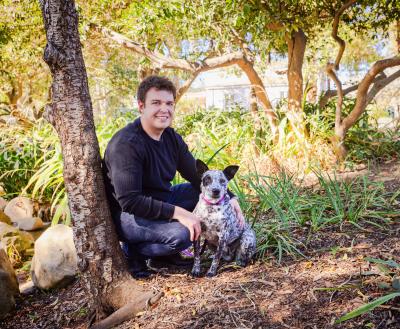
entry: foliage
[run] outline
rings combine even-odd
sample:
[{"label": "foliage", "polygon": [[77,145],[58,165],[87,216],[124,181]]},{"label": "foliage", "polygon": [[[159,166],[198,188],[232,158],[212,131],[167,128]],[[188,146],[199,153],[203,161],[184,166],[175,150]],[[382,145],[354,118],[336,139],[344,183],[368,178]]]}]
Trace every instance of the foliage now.
[{"label": "foliage", "polygon": [[395,199],[399,192],[395,193],[386,192],[383,184],[369,181],[367,176],[347,182],[316,172],[319,182],[319,187],[315,189],[301,187],[301,181],[296,183],[295,177],[282,173],[272,176],[268,176],[252,173],[241,177],[241,184],[246,186],[241,190],[236,183],[232,185],[233,192],[237,194],[242,205],[252,205],[244,208],[248,217],[252,223],[258,237],[258,250],[262,258],[268,251],[277,256],[279,262],[283,255],[302,255],[302,251],[307,247],[307,243],[314,233],[330,226],[340,227],[346,223],[359,227],[368,224],[384,228],[387,216],[394,215]]},{"label": "foliage", "polygon": [[[379,130],[377,119],[373,116],[373,111],[377,111],[372,106],[368,106],[357,122],[349,130],[345,141],[345,145],[348,150],[347,163],[350,167],[354,163],[359,163],[371,160],[384,160],[395,157],[400,155],[400,132],[397,130]],[[307,119],[306,124],[310,138],[313,136],[317,136],[328,142],[332,139],[335,120],[336,99],[331,99],[323,110],[317,104],[305,103],[304,110]],[[342,112],[345,117],[353,110],[356,101],[354,98],[344,97]]]},{"label": "foliage", "polygon": [[[181,117],[177,117],[175,126],[177,130],[184,138],[191,148],[195,157],[202,159],[206,161],[212,158],[211,166],[218,168],[233,164],[241,164],[244,157],[253,155],[257,152],[266,152],[268,145],[266,141],[268,134],[263,128],[257,129],[255,126],[253,117],[251,113],[236,106],[228,111],[222,111],[215,108],[211,108],[206,111],[199,108],[192,113]],[[262,127],[267,126],[267,121],[265,116],[260,113],[260,120],[263,122]],[[218,150],[218,156],[214,156]]]},{"label": "foliage", "polygon": [[14,227],[10,225],[0,222],[0,245],[6,252],[10,260],[13,265],[18,265],[22,263],[26,258],[33,255],[33,247],[34,241],[31,235],[27,232],[21,231]]},{"label": "foliage", "polygon": [[[44,202],[50,202],[53,219],[52,223],[56,224],[61,220],[68,225],[70,221],[67,199],[64,186],[62,157],[61,148],[56,132],[52,126],[41,119],[37,121],[35,125],[28,129],[23,129],[17,126],[10,126],[0,134],[0,143],[4,148],[5,151],[0,155],[0,168],[2,173],[0,179],[4,185],[8,197],[21,193],[29,195],[34,199]],[[122,116],[104,118],[97,123],[96,128],[101,152],[103,153],[109,140],[116,131],[124,126],[132,119],[136,112],[132,111]]]}]

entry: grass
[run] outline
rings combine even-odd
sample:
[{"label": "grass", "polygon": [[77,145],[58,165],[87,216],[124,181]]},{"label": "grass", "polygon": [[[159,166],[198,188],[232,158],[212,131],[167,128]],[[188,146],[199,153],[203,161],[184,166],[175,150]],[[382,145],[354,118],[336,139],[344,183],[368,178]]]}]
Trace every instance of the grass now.
[{"label": "grass", "polygon": [[272,176],[259,175],[255,173],[245,175],[241,178],[242,184],[247,188],[240,188],[236,180],[231,187],[234,193],[236,193],[242,205],[252,205],[243,208],[257,234],[259,257],[265,257],[268,252],[277,257],[279,263],[282,259],[283,255],[304,256],[304,252],[307,248],[307,244],[318,231],[332,226],[341,231],[346,223],[363,230],[366,225],[372,225],[379,229],[384,230],[394,214],[398,213],[395,203],[400,191],[394,192],[386,192],[383,183],[370,181],[367,177],[361,177],[349,182],[341,181],[334,177],[316,172],[319,184],[317,188],[312,189],[301,187],[301,182],[296,182],[295,177],[282,173]]},{"label": "grass", "polygon": [[[339,181],[336,177],[322,174],[332,156],[329,145],[333,124],[333,112],[329,107],[323,111],[314,106],[305,103],[306,122],[306,135],[304,140],[299,141],[289,125],[284,112],[280,113],[280,139],[276,145],[272,145],[266,117],[263,113],[259,113],[260,126],[255,125],[253,114],[238,108],[233,108],[229,111],[221,111],[216,109],[200,110],[176,118],[175,126],[190,146],[194,155],[208,163],[210,167],[220,169],[232,164],[239,164],[241,177],[231,183],[231,188],[238,197],[244,211],[257,233],[259,244],[259,255],[263,257],[271,253],[280,261],[284,255],[298,256],[303,254],[308,242],[316,232],[334,225],[341,229],[348,223],[361,229],[368,224],[382,230],[395,212],[395,202],[400,192],[387,193],[381,183],[372,182],[365,177],[349,182]],[[40,120],[29,129],[10,127],[0,132],[0,145],[4,150],[0,156],[1,181],[4,185],[9,198],[22,192],[33,198],[51,203],[54,224],[60,222],[71,223],[63,180],[61,148],[54,130],[51,126]],[[365,124],[368,120],[368,112],[353,129],[349,131],[348,145],[350,152],[350,160],[374,157],[394,156],[399,153],[398,132],[393,132],[390,140],[371,126]],[[115,132],[133,120],[137,113],[132,112],[102,119],[95,126],[102,155],[108,142]],[[293,172],[313,172],[318,181],[318,189],[304,188],[294,175],[281,170],[276,175],[265,169],[272,159],[280,160],[283,168],[288,167]],[[182,178],[176,175],[173,184],[183,182]],[[299,231],[306,235],[305,239],[299,237]]]}]

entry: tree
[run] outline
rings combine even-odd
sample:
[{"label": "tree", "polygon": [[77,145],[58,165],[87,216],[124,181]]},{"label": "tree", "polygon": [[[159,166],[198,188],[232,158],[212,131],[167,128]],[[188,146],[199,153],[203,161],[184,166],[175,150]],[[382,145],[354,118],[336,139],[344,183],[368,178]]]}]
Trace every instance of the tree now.
[{"label": "tree", "polygon": [[[149,65],[144,70],[149,73],[169,69],[181,76],[185,76],[186,80],[178,89],[177,100],[183,95],[197,76],[201,73],[218,68],[237,65],[243,70],[252,85],[268,119],[273,135],[277,130],[277,118],[264,86],[261,78],[254,67],[254,55],[246,44],[243,36],[235,32],[234,28],[230,28],[229,16],[221,2],[217,1],[200,2],[196,1],[189,3],[178,1],[160,1],[156,3],[146,1],[129,3],[121,9],[120,14],[114,17],[112,23],[104,19],[98,19],[88,22],[91,28],[103,34],[107,38],[136,53],[146,57],[149,61]],[[85,11],[88,17],[91,12],[87,7]],[[186,41],[190,41],[190,47],[187,47]],[[224,22],[221,16],[226,18]],[[111,24],[113,28],[106,26]],[[134,36],[129,38],[125,35]]]},{"label": "tree", "polygon": [[[373,13],[380,12],[384,17],[380,22],[374,21],[370,26],[364,22],[359,24],[355,22],[356,26],[362,30],[368,27],[378,29],[383,29],[387,28],[389,24],[400,16],[400,4],[387,2],[383,4],[374,2],[373,4],[365,3],[358,4],[356,0],[349,0],[336,11],[333,21],[332,28],[332,37],[339,44],[339,49],[334,63],[328,63],[326,70],[328,75],[335,83],[337,90],[337,100],[335,118],[335,129],[334,147],[339,161],[344,161],[347,152],[344,143],[345,137],[347,132],[357,121],[360,118],[369,102],[375,97],[380,90],[400,76],[400,69],[388,77],[383,71],[388,68],[400,65],[400,56],[396,56],[375,62],[355,89],[354,87],[347,88],[347,92],[350,90],[357,89],[355,108],[343,119],[342,108],[344,93],[341,82],[336,73],[339,67],[346,45],[344,40],[338,36],[338,32],[340,20],[345,11],[353,6],[356,12],[364,11],[368,13],[367,9],[376,9]],[[386,13],[387,9],[391,9],[392,13]],[[367,22],[370,15],[366,14]],[[381,11],[385,8],[385,12]]]},{"label": "tree", "polygon": [[100,161],[99,148],[94,128],[92,108],[85,66],[82,54],[78,30],[78,17],[73,0],[40,0],[47,40],[43,58],[50,68],[52,79],[52,103],[45,109],[45,117],[55,128],[61,141],[64,165],[64,177],[73,223],[74,240],[78,255],[82,282],[90,303],[89,307],[96,315],[97,320],[103,318],[107,309],[117,310],[112,315],[99,323],[95,328],[107,328],[131,317],[155,302],[161,297],[161,293],[143,290],[130,277],[126,270],[126,265],[122,255],[106,199]]}]

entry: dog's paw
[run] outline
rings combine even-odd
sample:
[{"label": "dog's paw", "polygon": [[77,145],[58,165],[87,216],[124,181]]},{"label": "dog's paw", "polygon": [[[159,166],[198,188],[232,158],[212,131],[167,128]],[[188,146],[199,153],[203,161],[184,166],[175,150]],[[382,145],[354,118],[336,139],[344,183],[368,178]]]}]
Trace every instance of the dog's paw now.
[{"label": "dog's paw", "polygon": [[192,276],[195,277],[200,277],[200,270],[192,270],[191,273]]},{"label": "dog's paw", "polygon": [[206,277],[212,277],[216,276],[217,273],[215,272],[209,271],[206,273]]},{"label": "dog's paw", "polygon": [[248,262],[244,260],[240,259],[241,260],[236,260],[236,264],[241,267],[246,267],[248,264]]}]

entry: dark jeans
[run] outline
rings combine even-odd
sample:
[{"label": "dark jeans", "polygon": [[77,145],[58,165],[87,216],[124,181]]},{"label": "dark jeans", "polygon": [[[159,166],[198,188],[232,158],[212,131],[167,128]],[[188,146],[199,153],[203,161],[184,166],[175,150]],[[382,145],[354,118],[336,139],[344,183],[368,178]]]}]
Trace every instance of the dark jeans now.
[{"label": "dark jeans", "polygon": [[[124,212],[115,221],[118,233],[122,242],[122,247],[127,259],[149,258],[157,256],[162,256],[171,255],[187,248],[191,245],[189,230],[184,226],[175,220],[161,219],[148,219],[137,217]],[[189,183],[185,183],[173,186],[171,195],[167,202],[185,209],[192,212],[198,201],[200,193]]]}]

